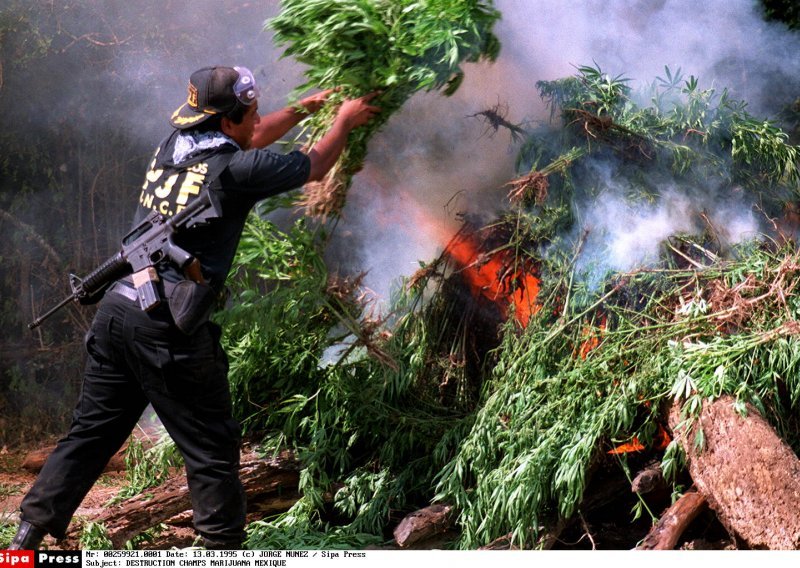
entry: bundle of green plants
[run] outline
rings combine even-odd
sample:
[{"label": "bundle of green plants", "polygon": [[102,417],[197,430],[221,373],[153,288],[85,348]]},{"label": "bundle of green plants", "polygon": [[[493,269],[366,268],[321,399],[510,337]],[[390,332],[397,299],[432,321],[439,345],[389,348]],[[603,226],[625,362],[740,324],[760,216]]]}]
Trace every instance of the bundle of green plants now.
[{"label": "bundle of green plants", "polygon": [[492,60],[498,55],[500,45],[491,30],[499,15],[489,0],[283,0],[280,14],[266,23],[274,31],[275,43],[287,46],[284,53],[306,66],[307,83],[298,88],[298,92],[311,88],[336,88],[340,90],[332,95],[330,105],[310,118],[305,125],[308,143],[313,143],[329,129],[336,112],[335,103],[346,97],[359,97],[378,90],[380,94],[373,102],[383,111],[367,125],[350,134],[346,151],[324,183],[307,189],[306,204],[309,213],[320,217],[335,216],[342,207],[351,176],[360,169],[366,154],[368,141],[381,126],[414,92],[444,89],[446,96],[455,93],[463,78],[462,63],[486,58]]},{"label": "bundle of green plants", "polygon": [[11,543],[18,527],[16,520],[9,515],[8,516],[4,515],[3,517],[0,517],[0,547],[6,549]]},{"label": "bundle of green plants", "polygon": [[[541,96],[550,106],[553,123],[532,134],[519,153],[517,165],[520,174],[543,173],[554,186],[556,201],[573,199],[575,190],[584,194],[597,187],[587,178],[574,179],[582,174],[581,165],[598,159],[608,162],[615,170],[614,177],[632,180],[630,199],[655,196],[666,179],[689,186],[703,179],[711,179],[720,186],[735,189],[742,185],[749,193],[750,201],[770,208],[770,213],[779,212],[787,200],[797,199],[800,180],[799,151],[775,120],[756,117],[748,113],[746,102],[732,98],[726,89],[702,88],[699,78],[665,68],[663,76],[635,91],[629,84],[630,80],[622,76],[612,77],[598,67],[580,66],[575,76],[537,83]],[[514,187],[518,195],[525,195],[524,188]],[[534,201],[528,191],[528,204]]]},{"label": "bundle of green plants", "polygon": [[[591,466],[610,449],[635,437],[650,448],[659,427],[666,426],[666,404],[672,401],[682,404],[688,420],[701,410],[703,400],[727,394],[734,396],[741,411],[748,402],[760,410],[797,450],[800,446],[796,414],[800,388],[796,372],[800,359],[800,303],[793,294],[800,282],[798,258],[792,247],[779,249],[753,244],[738,250],[737,259],[710,264],[702,272],[683,268],[662,268],[617,275],[600,291],[592,292],[567,283],[575,276],[568,272],[548,281],[545,293],[551,302],[571,292],[569,305],[561,307],[558,315],[543,308],[523,333],[509,329],[471,430],[460,446],[457,456],[440,472],[438,500],[458,505],[463,548],[475,548],[510,533],[515,545],[535,548],[547,530],[575,513],[583,500]],[[662,457],[665,474],[672,479],[683,463],[680,448],[673,442]]]},{"label": "bundle of green plants", "polygon": [[[312,248],[304,249],[308,233],[283,234],[266,221],[253,219],[244,235],[236,281],[245,277],[249,284],[234,292],[241,297],[259,279],[268,291],[229,311],[225,343],[232,362],[230,375],[236,411],[246,425],[250,438],[258,442],[266,454],[290,447],[304,465],[299,484],[304,497],[286,515],[251,525],[248,547],[337,548],[384,541],[399,511],[410,511],[429,500],[434,477],[452,453],[470,415],[440,401],[436,374],[430,373],[432,335],[437,335],[437,328],[419,314],[422,307],[418,294],[404,294],[394,302],[397,316],[388,335],[372,336],[363,330],[370,327],[369,312],[360,310],[357,303],[342,299],[339,287],[333,292]],[[281,259],[291,267],[292,278],[280,281],[269,255],[248,255],[250,249],[268,250],[282,242]],[[375,357],[376,349],[389,357]]]},{"label": "bundle of green plants", "polygon": [[[794,447],[798,449],[796,368],[800,360],[798,340],[797,257],[792,244],[780,245],[790,235],[770,216],[780,216],[799,192],[798,149],[776,123],[748,115],[745,104],[668,70],[642,93],[634,93],[623,77],[610,77],[597,68],[580,67],[577,76],[539,84],[541,94],[552,106],[553,123],[532,134],[518,158],[520,177],[511,189],[516,208],[507,214],[522,235],[546,226],[557,230],[537,233],[537,246],[517,249],[519,254],[541,263],[541,309],[523,332],[509,323],[489,379],[485,383],[472,428],[460,445],[457,456],[439,473],[437,500],[457,505],[464,549],[478,547],[510,534],[515,546],[537,547],[549,529],[576,513],[582,501],[592,465],[616,444],[636,438],[650,446],[659,427],[666,425],[665,404],[673,400],[682,405],[688,421],[700,411],[704,399],[732,394],[740,411],[751,402]],[[715,187],[723,200],[734,195],[763,218],[762,229],[772,230],[775,241],[763,235],[739,246],[723,247],[712,223],[697,235],[674,235],[663,242],[661,256],[640,269],[621,274],[591,263],[580,263],[590,218],[585,205],[605,192],[624,189],[619,197],[633,204],[658,204],[664,187],[696,199],[696,187]],[[672,477],[681,466],[681,449],[673,442],[662,457],[665,472]],[[608,172],[607,186],[597,178],[598,171]]]},{"label": "bundle of green plants", "polygon": [[[286,230],[279,229],[276,224],[259,215],[252,215],[242,236],[229,283],[231,298],[230,307],[216,317],[225,330],[223,341],[230,364],[229,378],[232,392],[235,417],[243,424],[246,433],[282,429],[286,415],[277,411],[287,397],[314,392],[325,371],[320,365],[328,346],[337,342],[348,333],[336,327],[341,323],[331,308],[331,298],[327,295],[328,272],[322,257],[324,237],[308,227],[306,219],[299,219]],[[264,215],[277,206],[278,202],[269,204],[259,212]]]}]

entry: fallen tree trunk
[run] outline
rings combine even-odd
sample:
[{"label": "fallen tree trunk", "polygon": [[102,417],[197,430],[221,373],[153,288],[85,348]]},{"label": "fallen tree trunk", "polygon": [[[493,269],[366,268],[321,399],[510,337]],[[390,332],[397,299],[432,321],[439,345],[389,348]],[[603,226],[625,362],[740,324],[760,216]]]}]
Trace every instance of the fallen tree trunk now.
[{"label": "fallen tree trunk", "polygon": [[432,537],[448,530],[452,524],[452,507],[448,505],[435,504],[407,515],[399,524],[393,532],[396,543],[402,548],[407,548],[414,544]]},{"label": "fallen tree trunk", "polygon": [[[159,486],[108,509],[104,514],[88,520],[103,525],[114,548],[121,548],[126,541],[154,526],[191,509],[191,500],[185,476],[181,475]],[[249,456],[241,461],[240,478],[248,499],[248,512],[286,510],[298,499],[299,465],[292,454],[283,454],[277,458],[263,459]],[[79,538],[79,528],[73,528],[67,536],[68,541]]]},{"label": "fallen tree trunk", "polygon": [[637,549],[642,550],[673,550],[686,529],[699,514],[706,509],[707,503],[706,498],[695,490],[684,494],[664,513],[658,522],[652,528]]},{"label": "fallen tree trunk", "polygon": [[[747,407],[747,417],[735,413],[732,397],[724,397],[711,402],[706,401],[696,423],[690,428],[678,428],[681,419],[677,404],[670,414],[670,424],[687,455],[689,471],[699,492],[707,499],[709,505],[729,532],[753,549],[777,549],[784,550],[800,548],[800,473],[800,461],[789,446],[780,439],[762,416],[751,406]],[[698,449],[695,444],[698,428],[703,428],[704,446]]]},{"label": "fallen tree trunk", "polygon": [[[56,446],[50,446],[30,451],[26,456],[21,466],[21,468],[31,473],[38,473]],[[127,443],[119,451],[114,454],[104,469],[104,472],[113,472],[124,471],[126,467],[125,460],[125,453],[127,449]]]}]

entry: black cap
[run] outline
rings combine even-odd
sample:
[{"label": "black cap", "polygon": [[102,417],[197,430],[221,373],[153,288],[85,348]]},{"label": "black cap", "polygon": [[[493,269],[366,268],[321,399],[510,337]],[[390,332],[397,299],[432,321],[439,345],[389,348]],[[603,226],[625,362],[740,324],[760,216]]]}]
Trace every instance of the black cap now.
[{"label": "black cap", "polygon": [[170,119],[172,126],[178,129],[188,129],[198,125],[215,114],[228,112],[236,106],[237,102],[234,86],[240,75],[238,71],[231,67],[215,66],[217,67],[206,67],[196,71],[191,75],[188,87],[188,97],[185,103],[175,110]]}]

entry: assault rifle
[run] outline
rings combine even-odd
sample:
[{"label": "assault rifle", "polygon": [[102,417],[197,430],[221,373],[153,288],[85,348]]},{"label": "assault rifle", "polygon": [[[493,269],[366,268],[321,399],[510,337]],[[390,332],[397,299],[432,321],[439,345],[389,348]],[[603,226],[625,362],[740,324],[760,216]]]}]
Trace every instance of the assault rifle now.
[{"label": "assault rifle", "polygon": [[91,298],[111,283],[131,273],[141,309],[147,312],[161,303],[157,287],[158,277],[155,266],[164,260],[170,260],[193,280],[201,279],[198,260],[174,244],[172,235],[221,216],[209,198],[209,192],[205,191],[188,206],[169,218],[153,210],[142,222],[123,238],[121,250],[82,279],[71,273],[69,277],[72,294],[28,325],[29,329],[35,329],[45,320],[72,301],[86,304],[91,303]]}]

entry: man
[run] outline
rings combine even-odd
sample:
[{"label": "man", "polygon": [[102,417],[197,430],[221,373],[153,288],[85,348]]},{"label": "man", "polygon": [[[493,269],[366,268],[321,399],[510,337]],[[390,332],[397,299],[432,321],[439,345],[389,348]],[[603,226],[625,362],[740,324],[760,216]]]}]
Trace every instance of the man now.
[{"label": "man", "polygon": [[325,102],[328,91],[301,100],[297,108],[289,107],[260,118],[258,111],[258,88],[251,72],[243,67],[208,67],[191,74],[188,99],[169,119],[175,130],[160,145],[144,178],[134,227],[153,209],[171,217],[206,191],[222,217],[175,235],[176,244],[200,261],[200,274],[187,275],[168,261],[157,266],[157,274],[145,275],[156,284],[161,302],[144,312],[137,301],[136,275],[112,283],[102,300],[86,340],[88,357],[83,386],[68,435],[59,442],[21,505],[21,522],[11,549],[35,549],[46,534],[63,538],[72,515],[114,454],[127,439],[147,404],[151,404],[183,455],[194,511],[194,524],[206,548],[241,548],[245,535],[245,496],[238,476],[240,428],[233,419],[227,376],[227,359],[219,344],[220,328],[207,320],[208,297],[222,291],[248,213],[259,200],[323,178],[343,151],[349,131],[366,123],[380,109],[369,104],[375,94],[343,102],[329,131],[306,153],[296,151],[283,155],[265,149]]}]

